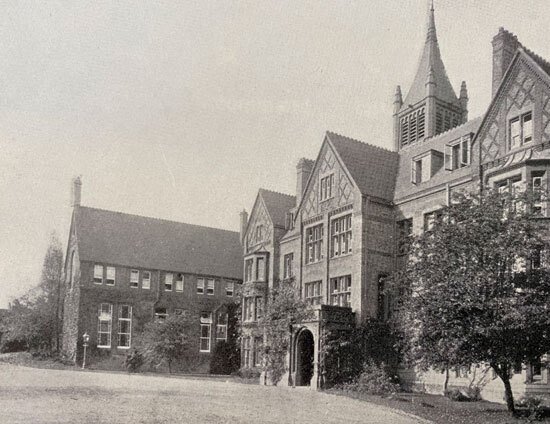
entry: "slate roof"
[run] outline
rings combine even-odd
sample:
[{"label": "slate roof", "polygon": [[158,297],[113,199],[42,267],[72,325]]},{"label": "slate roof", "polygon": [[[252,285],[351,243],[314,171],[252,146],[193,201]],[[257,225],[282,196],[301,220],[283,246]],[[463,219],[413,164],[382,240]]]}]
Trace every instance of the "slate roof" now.
[{"label": "slate roof", "polygon": [[362,194],[370,196],[376,197],[390,201],[393,199],[398,163],[398,153],[330,132],[326,132],[326,136],[334,147],[347,168]]},{"label": "slate roof", "polygon": [[263,200],[269,214],[275,226],[284,227],[286,226],[286,214],[288,211],[296,206],[296,197],[289,195],[265,189],[260,189],[259,193]]},{"label": "slate roof", "polygon": [[414,105],[422,100],[426,98],[426,84],[430,71],[432,71],[435,84],[435,96],[440,100],[455,104],[458,102],[457,97],[448,77],[442,60],[438,42],[435,24],[433,5],[429,13],[427,36],[420,60],[416,75],[403,104],[402,109],[408,108],[410,105]]},{"label": "slate roof", "polygon": [[83,206],[78,208],[76,219],[76,228],[80,260],[169,271],[176,271],[238,279],[242,279],[242,250],[238,232],[224,230],[98,209]]}]

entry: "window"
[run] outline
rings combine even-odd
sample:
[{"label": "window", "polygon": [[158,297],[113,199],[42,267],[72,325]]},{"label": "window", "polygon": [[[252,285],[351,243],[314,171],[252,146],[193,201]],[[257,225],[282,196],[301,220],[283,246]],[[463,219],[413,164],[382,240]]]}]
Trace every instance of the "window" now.
[{"label": "window", "polygon": [[352,219],[352,215],[350,214],[345,216],[334,219],[331,222],[331,257],[336,257],[350,253],[352,250],[351,239],[352,241],[352,229],[351,225]]},{"label": "window", "polygon": [[330,279],[331,296],[331,305],[341,306],[346,307],[351,307],[351,276],[349,275]]},{"label": "window", "polygon": [[262,364],[262,352],[263,338],[261,337],[255,337],[254,340],[253,361],[254,368],[255,367],[260,367]]},{"label": "window", "polygon": [[111,348],[112,317],[112,304],[106,303],[101,303],[99,307],[98,314],[98,339],[97,348]]},{"label": "window", "polygon": [[248,297],[244,298],[243,312],[244,316],[244,321],[253,321],[254,319],[254,297]]},{"label": "window", "polygon": [[378,278],[378,318],[382,321],[387,321],[390,317],[391,312],[390,307],[390,297],[386,289],[386,283],[387,275],[381,274]]},{"label": "window", "polygon": [[207,295],[214,295],[215,289],[215,280],[213,279],[208,279],[207,282]]},{"label": "window", "polygon": [[441,210],[437,210],[424,214],[424,231],[430,231],[435,225],[439,219],[441,219],[442,215],[442,211]]},{"label": "window", "polygon": [[130,287],[134,288],[138,288],[139,286],[139,271],[137,270],[131,270],[130,273]]},{"label": "window", "polygon": [[284,255],[284,269],[283,276],[284,274],[284,279],[292,278],[293,276],[293,253],[288,254]]},{"label": "window", "polygon": [[408,218],[410,219],[405,219],[397,222],[397,251],[398,255],[404,255],[408,253],[410,236],[412,235],[413,223],[413,218]]},{"label": "window", "polygon": [[334,177],[334,174],[330,174],[320,179],[320,200],[323,201],[332,198]]},{"label": "window", "polygon": [[179,272],[176,276],[175,289],[178,292],[183,292],[184,284],[184,275],[180,273]]},{"label": "window", "polygon": [[468,135],[446,146],[445,147],[445,169],[453,171],[469,165],[471,160],[471,153],[470,149],[471,137]]},{"label": "window", "polygon": [[205,282],[204,278],[198,278],[197,281],[197,294],[204,294],[205,286]]},{"label": "window", "polygon": [[306,264],[320,261],[323,257],[323,224],[320,224],[313,227],[306,228]]},{"label": "window", "polygon": [[210,340],[211,334],[212,316],[212,312],[201,312],[200,323],[200,352],[210,352]]},{"label": "window", "polygon": [[94,283],[98,284],[102,284],[103,282],[103,266],[101,265],[96,264],[94,267],[94,277],[93,279]]},{"label": "window", "polygon": [[231,297],[234,295],[234,282],[229,282],[229,281],[225,283],[225,286],[226,296]]},{"label": "window", "polygon": [[142,289],[150,289],[151,277],[151,273],[148,271],[143,271],[142,282]]},{"label": "window", "polygon": [[290,230],[294,229],[294,213],[292,212],[287,212],[285,216],[285,228],[286,230]]},{"label": "window", "polygon": [[253,259],[249,259],[245,261],[245,282],[249,282],[252,281],[253,265]]},{"label": "window", "polygon": [[243,357],[244,361],[244,365],[245,367],[249,367],[251,365],[250,362],[251,339],[250,337],[246,337],[244,338],[243,339],[243,350],[244,354]]},{"label": "window", "polygon": [[532,114],[533,113],[529,112],[514,118],[510,120],[510,138],[509,145],[510,149],[514,149],[532,141],[533,139],[533,131]]},{"label": "window", "polygon": [[539,381],[542,379],[542,373],[543,365],[540,358],[536,358],[538,359],[533,360],[529,365],[530,382]]},{"label": "window", "polygon": [[[521,176],[517,176],[499,182],[495,184],[499,194],[503,196],[503,204],[505,204],[508,196],[511,196],[512,198],[509,206],[511,210],[515,210],[523,208],[524,204],[521,200],[514,199],[514,197],[523,191],[523,184],[521,180]],[[503,218],[505,219],[507,215],[508,211],[505,211]]]},{"label": "window", "polygon": [[129,348],[131,345],[131,337],[132,315],[132,306],[126,305],[119,305],[119,320],[118,343],[118,348]]},{"label": "window", "polygon": [[545,210],[543,200],[544,182],[545,172],[537,172],[532,174],[532,183],[533,201],[532,210],[533,214],[538,215],[545,215]]},{"label": "window", "polygon": [[172,291],[173,281],[173,274],[171,273],[166,273],[165,276],[165,291]]},{"label": "window", "polygon": [[155,321],[164,322],[168,316],[166,309],[167,308],[156,308],[155,311]]},{"label": "window", "polygon": [[255,319],[256,321],[262,318],[263,314],[263,297],[256,297],[255,300]]},{"label": "window", "polygon": [[418,184],[429,180],[431,176],[431,154],[428,154],[420,158],[412,160],[411,180],[413,184]]},{"label": "window", "polygon": [[227,341],[228,316],[228,314],[226,313],[219,313],[219,311],[217,315],[216,334],[216,341]]},{"label": "window", "polygon": [[109,265],[106,269],[106,279],[105,283],[108,285],[114,285],[115,283],[116,271],[115,267],[109,267]]},{"label": "window", "polygon": [[425,134],[425,110],[426,109],[422,108],[418,110],[413,112],[400,120],[400,129],[401,145],[405,146],[408,144],[413,143],[423,138]]},{"label": "window", "polygon": [[263,239],[263,235],[264,231],[263,230],[263,225],[258,225],[255,230],[255,239],[256,241],[260,241]]},{"label": "window", "polygon": [[256,274],[256,280],[259,281],[265,281],[265,270],[266,272],[265,263],[265,258],[263,257],[258,257],[257,259]]},{"label": "window", "polygon": [[305,300],[308,304],[315,305],[319,305],[322,303],[321,286],[322,281],[311,282],[305,283],[304,287],[305,293]]}]

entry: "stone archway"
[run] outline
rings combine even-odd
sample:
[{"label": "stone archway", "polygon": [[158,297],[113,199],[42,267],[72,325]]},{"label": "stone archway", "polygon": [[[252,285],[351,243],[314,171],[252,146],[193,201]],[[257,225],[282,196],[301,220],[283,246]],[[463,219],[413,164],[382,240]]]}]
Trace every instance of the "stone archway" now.
[{"label": "stone archway", "polygon": [[307,386],[311,385],[311,381],[314,373],[314,337],[310,330],[304,329],[299,334],[297,338],[296,345],[296,386]]}]

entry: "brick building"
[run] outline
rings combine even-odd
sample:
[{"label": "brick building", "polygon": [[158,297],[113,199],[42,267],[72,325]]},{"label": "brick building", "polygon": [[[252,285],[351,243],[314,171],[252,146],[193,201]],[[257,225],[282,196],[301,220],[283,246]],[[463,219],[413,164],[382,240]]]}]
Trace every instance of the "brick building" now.
[{"label": "brick building", "polygon": [[91,350],[99,353],[124,354],[133,344],[133,338],[146,322],[187,311],[199,316],[200,336],[196,340],[202,363],[207,361],[216,341],[227,339],[227,304],[235,302],[241,285],[242,273],[241,249],[239,233],[223,230],[81,206],[81,182],[78,177],[73,183],[73,211],[65,265],[66,295],[64,307],[63,350],[75,361],[81,354],[81,337],[86,332],[90,335]]},{"label": "brick building", "polygon": [[[399,242],[408,234],[421,232],[433,225],[437,211],[449,202],[452,193],[457,190],[478,190],[483,185],[492,185],[506,190],[514,187],[535,188],[548,186],[550,166],[550,64],[523,46],[513,34],[501,28],[493,40],[492,100],[483,116],[468,121],[468,91],[463,81],[457,95],[447,75],[440,51],[432,5],[428,14],[427,34],[416,76],[404,99],[399,85],[394,96],[393,135],[387,135],[394,148],[390,151],[327,131],[316,160],[301,159],[298,163],[296,197],[260,190],[249,219],[242,215],[242,234],[244,254],[243,319],[248,328],[253,327],[272,287],[291,277],[295,278],[303,298],[314,306],[315,318],[294,329],[288,360],[290,373],[282,382],[288,384],[320,386],[319,368],[322,330],[328,326],[351,326],[369,317],[386,318],[388,313],[388,301],[382,294],[383,278],[398,269],[404,258]],[[550,385],[547,362],[526,364],[511,381],[517,394],[526,392],[549,393]],[[439,392],[444,381],[439,373],[418,374],[410,370],[402,373],[403,380]],[[251,340],[244,331],[242,345],[242,366],[258,365],[257,347],[261,340]],[[502,401],[501,383],[493,379],[484,389],[484,398]],[[450,384],[468,384],[468,374],[461,371],[451,376]],[[548,218],[547,206],[541,203],[541,218]]]}]

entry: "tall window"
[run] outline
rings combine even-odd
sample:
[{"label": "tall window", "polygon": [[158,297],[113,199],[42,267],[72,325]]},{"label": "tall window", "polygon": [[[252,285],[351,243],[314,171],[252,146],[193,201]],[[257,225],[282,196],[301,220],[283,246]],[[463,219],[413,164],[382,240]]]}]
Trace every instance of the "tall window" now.
[{"label": "tall window", "polygon": [[95,266],[94,264],[94,280],[93,278],[94,283],[98,284],[102,284],[103,282],[103,266],[101,265],[96,264]]},{"label": "tall window", "polygon": [[320,261],[323,257],[323,223],[315,226],[307,228],[306,231],[306,264]]},{"label": "tall window", "polygon": [[245,261],[245,282],[249,282],[252,281],[253,271],[253,259],[249,259]]},{"label": "tall window", "polygon": [[289,254],[284,255],[284,272],[283,274],[285,279],[293,277],[293,253],[289,253]]},{"label": "tall window", "polygon": [[131,270],[130,273],[130,287],[134,288],[138,288],[139,286],[139,271],[137,270]]},{"label": "tall window", "polygon": [[243,309],[244,321],[253,321],[254,319],[254,306],[255,298],[253,297],[245,297],[243,303]]},{"label": "tall window", "polygon": [[400,133],[401,145],[405,146],[423,138],[425,134],[425,108],[420,108],[422,109],[417,110],[402,118],[400,122]]},{"label": "tall window", "polygon": [[450,170],[455,170],[469,165],[471,158],[470,148],[471,136],[465,136],[458,140],[457,140],[450,144],[445,146],[445,169]]},{"label": "tall window", "polygon": [[262,364],[262,352],[263,338],[260,336],[254,338],[253,360],[254,367],[260,367]]},{"label": "tall window", "polygon": [[217,314],[216,333],[216,341],[227,341],[228,316],[228,314],[226,313],[222,313],[218,312]]},{"label": "tall window", "polygon": [[387,321],[390,317],[390,297],[386,289],[386,283],[387,275],[381,274],[378,278],[378,318],[383,321]]},{"label": "tall window", "polygon": [[263,257],[258,257],[257,259],[256,274],[256,280],[259,281],[265,281],[266,277],[265,275],[266,271],[265,262],[265,258]]},{"label": "tall window", "polygon": [[352,220],[352,215],[351,214],[334,219],[331,222],[331,257],[336,257],[350,253],[352,250],[351,240],[352,242],[352,228],[351,224]]},{"label": "tall window", "polygon": [[203,278],[198,278],[197,281],[197,294],[204,294],[205,288],[205,279]]},{"label": "tall window", "polygon": [[106,303],[101,303],[99,307],[98,314],[98,339],[97,348],[111,348],[112,318],[112,304]]},{"label": "tall window", "polygon": [[166,273],[165,276],[165,291],[172,291],[173,281],[173,273]]},{"label": "tall window", "polygon": [[262,318],[263,314],[263,307],[264,301],[263,297],[256,297],[255,300],[255,319],[256,321]]},{"label": "tall window", "polygon": [[510,120],[510,131],[509,145],[510,149],[514,149],[532,141],[533,139],[533,131],[532,114],[533,113],[529,112],[514,118]]},{"label": "tall window", "polygon": [[184,284],[184,276],[182,273],[178,273],[176,276],[175,286],[175,290],[178,292],[183,292]]},{"label": "tall window", "polygon": [[113,267],[107,266],[106,271],[106,278],[105,283],[108,285],[114,285],[115,283],[116,275],[116,271],[115,267]]},{"label": "tall window", "polygon": [[207,295],[214,295],[215,291],[215,280],[213,279],[208,279],[207,282]]},{"label": "tall window", "polygon": [[244,363],[245,367],[249,367],[251,366],[250,359],[251,343],[251,339],[250,337],[246,337],[244,338],[243,339],[243,350],[244,354],[243,355]]},{"label": "tall window", "polygon": [[132,307],[128,305],[119,305],[119,320],[118,343],[118,347],[123,348],[129,348],[131,345],[131,337],[132,315]]},{"label": "tall window", "polygon": [[331,305],[347,307],[351,307],[351,275],[349,275],[330,279],[331,296]]},{"label": "tall window", "polygon": [[304,287],[305,295],[305,301],[309,304],[314,305],[318,305],[322,303],[321,284],[323,283],[320,281],[311,282],[305,283]]},{"label": "tall window", "polygon": [[225,284],[225,286],[226,296],[231,297],[234,295],[234,282],[227,281]]},{"label": "tall window", "polygon": [[200,323],[200,352],[210,352],[211,325],[212,325],[212,312],[201,312]]},{"label": "tall window", "polygon": [[413,223],[413,218],[408,218],[410,219],[405,219],[397,222],[397,251],[398,255],[404,255],[408,253],[410,236],[412,235]]},{"label": "tall window", "polygon": [[151,279],[151,272],[149,271],[143,271],[142,282],[142,289],[150,289]]},{"label": "tall window", "polygon": [[543,201],[543,197],[545,174],[544,172],[534,172],[532,175],[532,181],[533,203],[532,207],[533,211],[533,214],[540,215],[545,215],[545,210]]},{"label": "tall window", "polygon": [[321,178],[320,183],[320,199],[321,201],[329,199],[333,197],[333,192],[334,174],[331,174]]}]

